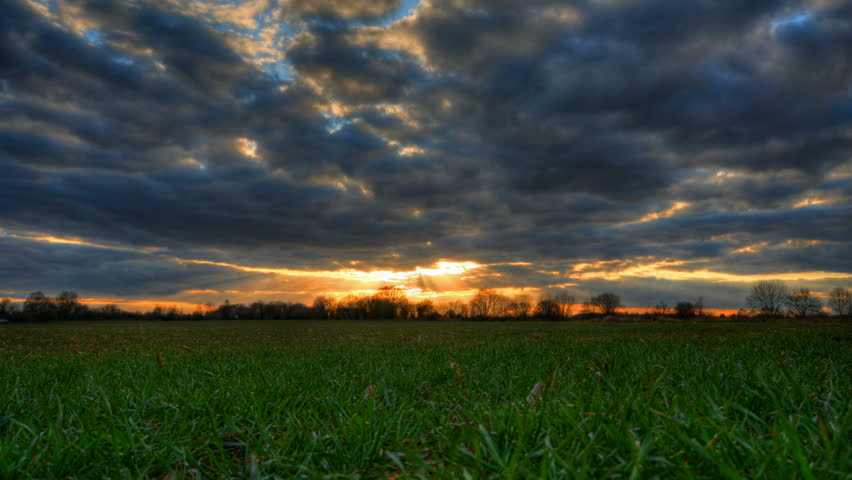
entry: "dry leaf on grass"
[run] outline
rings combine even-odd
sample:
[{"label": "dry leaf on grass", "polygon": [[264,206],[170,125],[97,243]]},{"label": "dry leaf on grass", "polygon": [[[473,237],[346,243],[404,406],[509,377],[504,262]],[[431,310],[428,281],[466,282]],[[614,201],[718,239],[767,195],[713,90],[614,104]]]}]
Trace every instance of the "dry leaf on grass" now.
[{"label": "dry leaf on grass", "polygon": [[30,352],[22,359],[16,363],[16,366],[19,366],[23,364],[28,361],[28,360],[34,356],[34,353]]},{"label": "dry leaf on grass", "polygon": [[461,383],[463,379],[463,375],[461,367],[457,363],[450,361],[449,366],[454,369],[455,373],[455,380],[457,384]]},{"label": "dry leaf on grass", "polygon": [[363,394],[363,398],[365,399],[369,399],[370,398],[375,394],[376,390],[376,385],[374,384],[370,384],[365,390]]},{"label": "dry leaf on grass", "polygon": [[543,388],[543,384],[541,382],[537,382],[526,398],[527,403],[530,405],[534,405],[537,401],[537,400],[541,398],[541,393]]}]

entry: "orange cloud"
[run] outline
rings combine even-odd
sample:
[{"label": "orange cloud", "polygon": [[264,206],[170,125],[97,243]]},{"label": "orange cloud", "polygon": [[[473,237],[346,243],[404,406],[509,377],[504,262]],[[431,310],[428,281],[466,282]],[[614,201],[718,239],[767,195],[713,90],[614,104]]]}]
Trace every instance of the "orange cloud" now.
[{"label": "orange cloud", "polygon": [[78,237],[60,237],[32,232],[23,232],[13,233],[0,229],[0,237],[6,236],[12,238],[30,241],[53,244],[60,244],[82,246],[94,248],[136,252],[141,253],[152,253],[158,251],[160,248],[152,247],[144,247],[138,248],[101,244],[84,240]]},{"label": "orange cloud", "polygon": [[760,251],[769,246],[769,242],[760,242],[760,243],[749,245],[732,251],[731,253],[735,254],[752,253],[756,253]]},{"label": "orange cloud", "polygon": [[113,247],[85,241],[78,238],[68,237],[65,238],[48,235],[32,234],[16,234],[8,233],[5,235],[14,238],[34,241],[55,244],[65,244],[87,246],[97,248],[112,249]]},{"label": "orange cloud", "polygon": [[[686,264],[686,261],[661,260],[638,264],[633,264],[629,261],[599,262],[595,264],[579,264],[584,267],[569,277],[583,280],[592,279],[618,280],[629,277],[648,278],[655,278],[678,281],[687,280],[698,280],[716,282],[749,283],[765,280],[779,280],[784,281],[842,279],[852,278],[852,273],[817,271],[793,272],[754,274],[738,274],[713,271],[708,269],[680,270],[670,268]],[[611,269],[603,269],[591,270],[591,268],[614,262],[621,265]]]},{"label": "orange cloud", "polygon": [[564,288],[572,286],[577,286],[578,284],[577,283],[569,282],[564,282],[566,283],[552,284],[547,286],[547,288]]},{"label": "orange cloud", "polygon": [[255,160],[259,159],[259,155],[257,151],[257,145],[256,141],[248,138],[242,137],[238,137],[235,142],[236,142],[236,147],[239,152],[248,158]]},{"label": "orange cloud", "polygon": [[674,216],[681,210],[688,208],[692,203],[679,201],[674,203],[672,207],[664,211],[647,214],[635,222],[632,223],[641,223],[653,221],[662,218],[668,218]]},{"label": "orange cloud", "polygon": [[[417,287],[412,287],[408,288],[402,287],[401,290],[409,299],[416,300],[423,300],[428,299],[442,301],[449,301],[469,298],[477,293],[477,289],[450,290],[438,291],[422,289]],[[353,289],[355,290],[335,291],[324,292],[324,295],[330,296],[339,299],[349,295],[362,296],[370,296],[378,293],[378,289]]]},{"label": "orange cloud", "polygon": [[483,267],[483,265],[471,261],[461,262],[439,261],[431,268],[416,267],[413,271],[399,271],[381,270],[365,271],[353,269],[327,270],[298,270],[282,268],[256,267],[246,266],[223,262],[189,259],[175,259],[181,263],[189,263],[219,266],[247,272],[265,273],[297,277],[316,277],[367,282],[380,282],[397,283],[419,277],[424,276],[460,275],[469,271]]},{"label": "orange cloud", "polygon": [[799,208],[817,205],[825,204],[826,200],[810,195],[804,198],[795,204],[794,203],[793,208]]}]

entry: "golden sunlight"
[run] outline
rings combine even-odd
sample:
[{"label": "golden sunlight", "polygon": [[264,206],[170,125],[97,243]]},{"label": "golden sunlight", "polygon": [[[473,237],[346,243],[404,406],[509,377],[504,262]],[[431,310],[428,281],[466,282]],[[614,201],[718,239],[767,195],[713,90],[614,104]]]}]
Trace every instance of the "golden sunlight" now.
[{"label": "golden sunlight", "polygon": [[632,223],[641,223],[648,222],[659,219],[663,218],[667,218],[675,216],[679,211],[687,208],[692,204],[688,202],[676,201],[672,207],[664,211],[660,212],[651,213],[644,216],[638,220]]},{"label": "golden sunlight", "polygon": [[439,261],[430,268],[417,267],[410,271],[402,271],[380,270],[365,271],[353,269],[325,270],[298,270],[282,268],[254,267],[214,261],[176,258],[179,263],[190,263],[219,266],[247,272],[265,273],[298,277],[319,277],[346,280],[353,280],[365,282],[378,282],[399,283],[406,280],[423,276],[433,277],[447,275],[459,275],[484,266],[474,262],[461,262]]},{"label": "golden sunlight", "polygon": [[4,236],[17,239],[22,240],[53,244],[59,244],[81,246],[94,248],[136,252],[141,253],[151,253],[156,252],[160,248],[152,247],[141,247],[137,248],[103,244],[87,241],[78,237],[60,237],[32,232],[26,232],[14,233],[0,229],[0,237]]},{"label": "golden sunlight", "polygon": [[250,139],[243,137],[238,137],[236,141],[238,151],[248,158],[255,160],[259,159],[259,155],[257,151],[257,143]]},{"label": "golden sunlight", "polygon": [[825,204],[827,202],[820,198],[810,195],[793,205],[793,208],[800,208],[805,207]]},{"label": "golden sunlight", "polygon": [[[593,279],[618,280],[629,277],[642,278],[654,278],[677,281],[686,280],[697,280],[715,282],[750,283],[766,280],[797,281],[808,281],[852,278],[852,273],[817,271],[753,274],[739,274],[713,271],[708,269],[678,270],[671,268],[683,265],[689,262],[683,261],[660,260],[637,264],[632,261],[625,260],[621,261],[598,262],[597,269],[592,269],[592,265],[583,264],[581,269],[575,268],[575,273],[568,275],[572,278],[584,280]],[[608,269],[598,268],[606,264],[619,263]]]}]

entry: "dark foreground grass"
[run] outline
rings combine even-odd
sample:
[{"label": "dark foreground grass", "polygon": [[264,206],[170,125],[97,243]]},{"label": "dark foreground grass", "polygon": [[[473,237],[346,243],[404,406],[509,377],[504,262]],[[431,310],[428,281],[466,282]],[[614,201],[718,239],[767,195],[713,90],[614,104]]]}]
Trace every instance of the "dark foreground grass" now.
[{"label": "dark foreground grass", "polygon": [[[93,325],[0,326],[0,478],[488,478],[852,478],[852,407],[852,325],[839,323],[687,324],[397,323],[206,322]],[[543,387],[540,397],[527,397],[539,381]]]}]

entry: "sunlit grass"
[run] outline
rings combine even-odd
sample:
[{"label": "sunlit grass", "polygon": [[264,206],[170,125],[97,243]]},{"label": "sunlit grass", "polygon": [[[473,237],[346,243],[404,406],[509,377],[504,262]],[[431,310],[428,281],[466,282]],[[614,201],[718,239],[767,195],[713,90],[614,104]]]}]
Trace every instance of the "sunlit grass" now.
[{"label": "sunlit grass", "polygon": [[[495,477],[518,478],[850,478],[852,325],[835,323],[692,324],[293,322],[201,322],[96,325],[0,326],[0,478],[258,478]],[[541,396],[530,393],[538,382]]]}]

